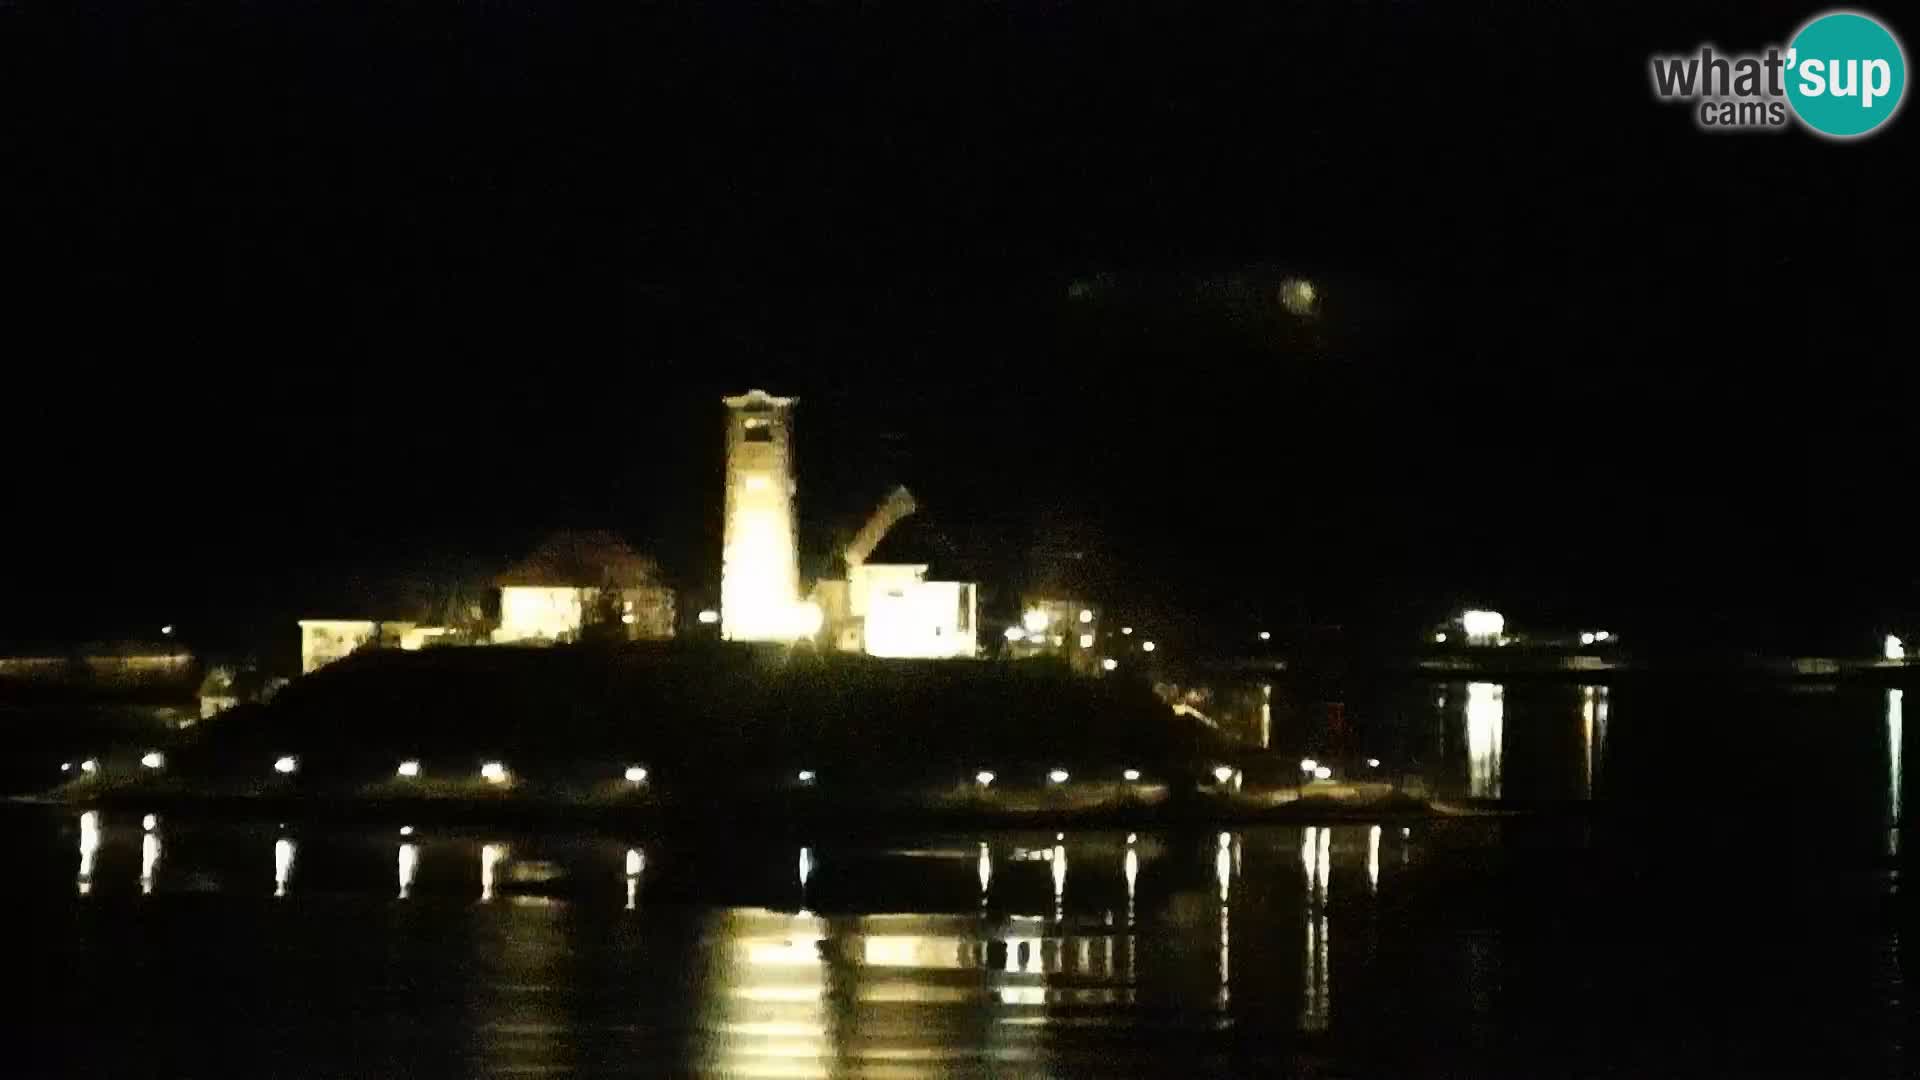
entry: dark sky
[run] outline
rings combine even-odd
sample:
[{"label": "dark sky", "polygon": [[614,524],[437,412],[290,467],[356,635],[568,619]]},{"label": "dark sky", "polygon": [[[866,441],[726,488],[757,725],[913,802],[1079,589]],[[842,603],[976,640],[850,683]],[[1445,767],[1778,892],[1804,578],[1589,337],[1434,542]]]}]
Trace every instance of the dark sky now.
[{"label": "dark sky", "polygon": [[[0,244],[8,566],[0,638],[124,632],[171,620],[226,639],[352,600],[357,581],[411,565],[508,558],[553,527],[615,527],[696,588],[718,574],[719,395],[755,385],[801,395],[803,514],[815,544],[902,480],[953,530],[1015,552],[1056,521],[1101,535],[1129,586],[1217,621],[1406,626],[1468,599],[1536,617],[1737,634],[1820,623],[1851,632],[1913,606],[1911,116],[1852,146],[1800,133],[1710,137],[1647,91],[1648,52],[1781,42],[1815,7],[1780,4],[1307,3],[1195,6],[1088,3],[60,3],[0,0]],[[1288,274],[1319,282],[1326,303],[1310,326],[1274,303]]]}]

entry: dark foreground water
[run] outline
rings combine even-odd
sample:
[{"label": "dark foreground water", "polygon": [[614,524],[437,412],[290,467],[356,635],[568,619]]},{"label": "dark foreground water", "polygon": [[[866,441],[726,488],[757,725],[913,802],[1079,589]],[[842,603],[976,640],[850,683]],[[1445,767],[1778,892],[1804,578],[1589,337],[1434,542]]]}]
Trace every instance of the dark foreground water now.
[{"label": "dark foreground water", "polygon": [[1886,855],[1884,821],[1824,816],[1817,807],[1661,819],[1466,820],[1159,833],[1006,833],[960,836],[741,836],[723,825],[702,836],[519,835],[192,822],[14,808],[0,812],[13,995],[0,1073],[22,1076],[543,1076],[701,1073],[726,1076],[1189,1075],[1910,1075],[1909,958],[1898,858]]}]

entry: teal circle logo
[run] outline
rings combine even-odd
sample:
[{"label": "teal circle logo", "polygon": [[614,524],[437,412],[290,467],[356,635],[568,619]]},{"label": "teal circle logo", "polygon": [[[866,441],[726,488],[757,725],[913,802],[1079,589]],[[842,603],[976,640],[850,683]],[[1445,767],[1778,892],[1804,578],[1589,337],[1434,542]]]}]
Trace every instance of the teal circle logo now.
[{"label": "teal circle logo", "polygon": [[1904,53],[1894,35],[1874,18],[1854,12],[1833,12],[1815,18],[1804,26],[1790,44],[1786,92],[1790,104],[1802,122],[1818,133],[1840,138],[1864,135],[1884,124],[1897,110],[1903,97],[1905,78]]}]

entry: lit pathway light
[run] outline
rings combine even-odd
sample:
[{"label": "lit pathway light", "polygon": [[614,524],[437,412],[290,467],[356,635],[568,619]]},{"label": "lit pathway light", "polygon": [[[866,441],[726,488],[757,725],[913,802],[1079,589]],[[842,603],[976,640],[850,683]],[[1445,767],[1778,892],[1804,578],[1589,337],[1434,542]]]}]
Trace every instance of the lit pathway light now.
[{"label": "lit pathway light", "polygon": [[1123,771],[1123,779],[1129,782],[1138,782],[1141,778],[1141,771],[1136,768],[1128,768]]},{"label": "lit pathway light", "polygon": [[401,761],[396,770],[396,776],[403,778],[417,778],[421,772],[421,768],[419,760],[409,760]]},{"label": "lit pathway light", "polygon": [[1108,657],[1102,660],[1101,664],[1104,671],[1111,672],[1117,670],[1119,664],[1116,658]]},{"label": "lit pathway light", "polygon": [[1317,780],[1330,780],[1333,774],[1333,770],[1329,766],[1322,765],[1315,769],[1314,775]]},{"label": "lit pathway light", "polygon": [[796,775],[798,781],[802,784],[811,785],[816,781],[817,775],[815,771],[810,769],[801,769]]},{"label": "lit pathway light", "polygon": [[1057,785],[1066,783],[1070,777],[1068,771],[1062,768],[1055,768],[1049,772],[1048,778],[1051,783]]},{"label": "lit pathway light", "polygon": [[1312,773],[1319,767],[1317,760],[1310,758],[1303,758],[1300,763],[1300,768],[1302,772]]},{"label": "lit pathway light", "polygon": [[628,783],[638,786],[647,783],[649,774],[647,769],[637,764],[626,768],[624,772],[624,778]]},{"label": "lit pathway light", "polygon": [[1232,766],[1223,764],[1215,767],[1211,772],[1217,783],[1224,784],[1231,780],[1236,770]]},{"label": "lit pathway light", "polygon": [[273,764],[274,771],[281,774],[286,775],[296,772],[298,768],[298,761],[296,757],[289,755],[279,757]]},{"label": "lit pathway light", "polygon": [[483,764],[480,770],[480,775],[486,782],[498,785],[507,783],[508,777],[508,772],[504,764],[498,761],[490,761]]},{"label": "lit pathway light", "polygon": [[985,788],[991,786],[995,779],[995,773],[989,770],[980,770],[976,774],[974,779],[978,786]]},{"label": "lit pathway light", "polygon": [[150,751],[141,758],[141,765],[147,769],[158,770],[164,768],[165,760],[164,754],[158,751]]}]

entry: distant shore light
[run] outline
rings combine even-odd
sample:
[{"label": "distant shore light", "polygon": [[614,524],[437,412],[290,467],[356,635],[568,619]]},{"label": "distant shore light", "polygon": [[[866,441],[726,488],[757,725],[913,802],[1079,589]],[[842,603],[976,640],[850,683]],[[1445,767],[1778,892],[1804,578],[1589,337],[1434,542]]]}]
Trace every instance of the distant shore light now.
[{"label": "distant shore light", "polygon": [[1494,639],[1503,635],[1505,627],[1505,618],[1500,612],[1476,609],[1463,612],[1461,616],[1461,626],[1470,638]]},{"label": "distant shore light", "polygon": [[1612,635],[1608,630],[1598,630],[1594,632],[1594,637],[1597,642],[1605,642],[1609,640]]},{"label": "distant shore light", "polygon": [[490,761],[483,764],[480,770],[481,777],[489,783],[498,784],[505,783],[508,777],[507,770],[503,763],[496,761]]},{"label": "distant shore light", "polygon": [[99,767],[99,763],[97,759],[89,758],[84,760],[80,764],[80,768],[83,773],[90,774],[95,773]]},{"label": "distant shore light", "polygon": [[1303,758],[1300,762],[1300,769],[1304,772],[1310,773],[1314,771],[1318,768],[1318,762],[1312,758]]},{"label": "distant shore light", "polygon": [[150,813],[143,816],[142,823],[143,831],[150,832],[154,831],[158,826],[159,820],[156,814]]},{"label": "distant shore light", "polygon": [[625,768],[624,777],[627,782],[637,785],[645,783],[648,778],[648,770],[641,766],[636,765]]},{"label": "distant shore light", "polygon": [[1156,650],[1157,646],[1155,642],[1149,640],[1142,642],[1140,647],[1143,652],[1152,652]]},{"label": "distant shore light", "polygon": [[1366,764],[1371,768],[1378,768],[1381,763],[1379,758],[1366,758]]},{"label": "distant shore light", "polygon": [[1436,632],[1433,636],[1433,641],[1437,644],[1444,644],[1448,639],[1448,635],[1444,632]]},{"label": "distant shore light", "polygon": [[1211,771],[1217,783],[1226,784],[1233,777],[1235,770],[1232,766],[1222,764],[1216,767]]},{"label": "distant shore light", "polygon": [[701,624],[710,625],[719,622],[720,615],[718,611],[714,609],[703,609],[697,615],[698,620]]},{"label": "distant shore light", "polygon": [[1596,635],[1592,632],[1582,632],[1579,636],[1581,645],[1592,645],[1596,639]]},{"label": "distant shore light", "polygon": [[1002,635],[1009,641],[1016,642],[1024,638],[1026,632],[1019,626],[1009,625]]},{"label": "distant shore light", "polygon": [[163,636],[171,636],[174,631],[174,626],[170,624],[162,626],[160,631]]},{"label": "distant shore light", "polygon": [[1314,775],[1316,779],[1323,780],[1327,780],[1331,778],[1333,774],[1332,768],[1322,765],[1314,770]]},{"label": "distant shore light", "polygon": [[1906,652],[1903,640],[1897,635],[1887,634],[1883,643],[1883,655],[1885,659],[1892,661],[1900,661],[1905,659]]},{"label": "distant shore light", "polygon": [[416,760],[404,760],[398,766],[396,772],[399,777],[408,778],[419,777],[421,770],[420,762]]},{"label": "distant shore light", "polygon": [[1033,633],[1038,633],[1046,630],[1050,624],[1051,618],[1049,612],[1042,608],[1033,608],[1025,612],[1022,617],[1022,623],[1026,630]]},{"label": "distant shore light", "polygon": [[1089,609],[1080,609],[1078,617],[1081,624],[1087,624],[1093,622],[1093,612]]},{"label": "distant shore light", "polygon": [[72,771],[73,762],[62,762],[60,769],[63,773]]},{"label": "distant shore light", "polygon": [[1115,658],[1109,657],[1102,660],[1102,669],[1109,672],[1116,670],[1119,665]]},{"label": "distant shore light", "polygon": [[1083,649],[1090,649],[1094,647],[1095,637],[1092,633],[1083,633],[1078,637],[1079,647]]},{"label": "distant shore light", "polygon": [[810,769],[803,769],[798,771],[797,776],[798,781],[803,784],[811,784],[817,779],[817,775],[815,771]]},{"label": "distant shore light", "polygon": [[1129,626],[1123,626],[1120,632],[1124,635],[1132,635],[1134,631],[1133,627]]},{"label": "distant shore light", "polygon": [[1272,636],[1270,631],[1263,630],[1258,632],[1258,639],[1264,642],[1270,641]]},{"label": "distant shore light", "polygon": [[410,825],[404,825],[399,830],[399,834],[402,836],[412,836],[414,833],[414,828]]},{"label": "distant shore light", "polygon": [[978,785],[982,787],[987,787],[991,785],[996,778],[996,774],[989,770],[981,770],[975,774],[975,780]]},{"label": "distant shore light", "polygon": [[1124,779],[1129,782],[1136,782],[1140,780],[1142,775],[1140,770],[1136,768],[1126,768],[1122,774]]},{"label": "distant shore light", "polygon": [[1048,773],[1048,778],[1051,783],[1056,784],[1064,784],[1071,777],[1067,770],[1060,768],[1055,768]]},{"label": "distant shore light", "polygon": [[274,771],[281,774],[291,774],[297,771],[298,762],[296,757],[289,755],[279,757],[273,764]]},{"label": "distant shore light", "polygon": [[158,770],[164,767],[165,761],[164,754],[158,751],[150,751],[141,758],[142,767]]}]

